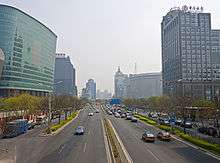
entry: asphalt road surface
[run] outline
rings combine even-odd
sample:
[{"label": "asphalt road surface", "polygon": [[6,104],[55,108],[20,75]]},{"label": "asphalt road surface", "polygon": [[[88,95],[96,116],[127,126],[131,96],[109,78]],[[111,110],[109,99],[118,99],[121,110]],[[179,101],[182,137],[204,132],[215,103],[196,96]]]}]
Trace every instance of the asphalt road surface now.
[{"label": "asphalt road surface", "polygon": [[220,161],[200,151],[182,143],[176,140],[172,140],[171,142],[161,141],[157,140],[153,143],[148,143],[141,140],[142,135],[145,130],[149,130],[156,135],[160,131],[156,129],[141,122],[134,123],[129,120],[127,120],[120,118],[116,118],[113,116],[108,116],[111,120],[111,121],[122,141],[124,145],[131,157],[134,163],[154,163],[158,162],[167,163],[216,163]]},{"label": "asphalt road surface", "polygon": [[[102,127],[101,122],[101,113],[95,113],[93,117],[88,117],[89,110],[87,109],[80,112],[79,116],[71,123],[67,126],[58,134],[54,136],[41,136],[41,129],[35,129],[31,132],[11,139],[4,139],[0,140],[0,144],[9,149],[9,156],[2,158],[2,162],[8,162],[16,160],[16,163],[79,163],[107,163],[107,158],[106,154]],[[74,130],[77,125],[81,125],[85,127],[85,134],[80,136],[74,134]],[[0,158],[0,163],[1,163],[1,156]]]}]

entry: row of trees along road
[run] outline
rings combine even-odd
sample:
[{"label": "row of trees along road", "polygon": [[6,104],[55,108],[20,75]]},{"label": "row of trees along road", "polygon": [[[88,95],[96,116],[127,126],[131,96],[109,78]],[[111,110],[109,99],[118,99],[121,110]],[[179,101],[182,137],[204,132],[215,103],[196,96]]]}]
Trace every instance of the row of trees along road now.
[{"label": "row of trees along road", "polygon": [[[35,114],[36,115],[45,114],[49,115],[49,97],[42,97],[32,96],[28,94],[23,94],[15,97],[1,98],[0,101],[0,112],[8,113],[7,114],[8,120],[10,120],[10,117],[23,116],[31,115]],[[67,118],[67,113],[70,113],[80,109],[85,105],[85,102],[77,97],[67,96],[55,96],[53,97],[52,98],[51,104],[52,119],[56,117],[58,117],[60,123],[60,118],[62,114],[65,114],[65,118]]]},{"label": "row of trees along road", "polygon": [[209,120],[211,119],[218,124],[219,114],[219,106],[217,102],[203,99],[195,99],[188,97],[179,97],[159,96],[154,96],[144,99],[125,99],[124,102],[125,105],[130,108],[139,108],[146,109],[149,111],[154,112],[173,113],[179,117],[185,119],[190,114],[191,118],[199,120],[203,124],[204,120]]}]

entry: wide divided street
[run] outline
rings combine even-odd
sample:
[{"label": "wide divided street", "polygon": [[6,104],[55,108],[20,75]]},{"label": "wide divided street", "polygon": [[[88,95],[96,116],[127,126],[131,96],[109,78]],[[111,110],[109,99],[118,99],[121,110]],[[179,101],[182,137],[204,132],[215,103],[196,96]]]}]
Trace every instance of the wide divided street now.
[{"label": "wide divided street", "polygon": [[[156,135],[159,130],[140,122],[134,123],[122,118],[117,118],[112,115],[108,115],[101,109],[99,113],[95,113],[95,109],[88,108],[82,110],[79,114],[77,118],[64,128],[61,132],[56,135],[50,136],[46,136],[42,135],[42,129],[45,127],[39,127],[32,130],[27,133],[11,139],[1,139],[0,142],[1,148],[5,148],[9,150],[0,154],[0,163],[9,163],[13,162],[22,163],[71,163],[69,162],[78,163],[108,163],[106,145],[104,138],[103,128],[101,120],[107,117],[111,121],[117,133],[131,158],[134,163],[143,163],[147,162],[154,163],[159,162],[168,163],[217,163],[219,160],[201,151],[183,143],[177,140],[174,140],[167,142],[157,140],[153,143],[146,143],[141,140],[142,135],[145,130],[149,130]],[[85,131],[84,135],[74,135],[74,130],[78,126],[85,126]],[[94,116],[88,116],[89,112],[94,112]]]}]

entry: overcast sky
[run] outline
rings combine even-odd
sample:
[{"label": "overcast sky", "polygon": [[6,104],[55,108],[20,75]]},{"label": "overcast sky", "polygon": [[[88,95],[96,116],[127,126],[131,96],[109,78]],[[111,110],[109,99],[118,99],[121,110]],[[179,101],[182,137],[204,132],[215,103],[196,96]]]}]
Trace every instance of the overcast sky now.
[{"label": "overcast sky", "polygon": [[113,76],[119,65],[124,73],[133,73],[135,61],[137,64],[137,73],[148,72],[152,72],[161,71],[160,24],[162,17],[168,12],[171,7],[185,4],[189,5],[204,6],[206,12],[212,12],[212,28],[220,28],[220,15],[219,0],[0,0],[0,4],[7,4],[19,8],[37,19],[54,31],[58,35],[57,52],[68,53],[77,71],[77,84],[80,90],[85,84],[86,80],[92,78],[96,80],[98,89],[108,89],[113,91]]}]

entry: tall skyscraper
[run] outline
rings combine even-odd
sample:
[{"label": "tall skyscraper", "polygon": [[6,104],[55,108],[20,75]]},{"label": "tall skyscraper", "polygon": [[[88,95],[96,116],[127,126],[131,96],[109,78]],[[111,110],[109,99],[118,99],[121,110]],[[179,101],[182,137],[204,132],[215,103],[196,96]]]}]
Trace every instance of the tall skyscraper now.
[{"label": "tall skyscraper", "polygon": [[58,53],[57,55],[56,53],[55,66],[54,84],[54,94],[57,95],[66,95],[77,96],[76,86],[75,81],[75,69],[72,64],[69,57],[64,54],[60,53]]},{"label": "tall skyscraper", "polygon": [[127,74],[123,74],[120,69],[120,67],[118,67],[118,69],[116,73],[115,72],[114,81],[114,97],[117,98],[126,98],[127,96],[127,88],[128,80],[128,76]]},{"label": "tall skyscraper", "polygon": [[89,79],[86,84],[86,88],[85,93],[84,93],[87,98],[93,100],[97,99],[96,98],[96,84],[94,80],[93,79]]},{"label": "tall skyscraper", "polygon": [[44,96],[53,91],[54,67],[57,36],[47,27],[36,19],[18,9],[13,7],[0,4],[0,48],[3,51],[5,60],[3,64],[3,69],[0,80],[0,97],[11,96],[23,93],[28,93],[32,95]]},{"label": "tall skyscraper", "polygon": [[1,80],[1,76],[2,72],[5,59],[5,56],[3,51],[2,50],[1,48],[0,50],[0,78]]},{"label": "tall skyscraper", "polygon": [[187,96],[199,98],[213,99],[217,96],[220,89],[220,36],[220,31],[211,29],[211,13],[204,13],[202,7],[190,7],[184,6],[181,8],[174,8],[169,11],[163,18],[161,25],[162,49],[162,71],[163,89],[163,93],[166,94],[178,96]]}]

